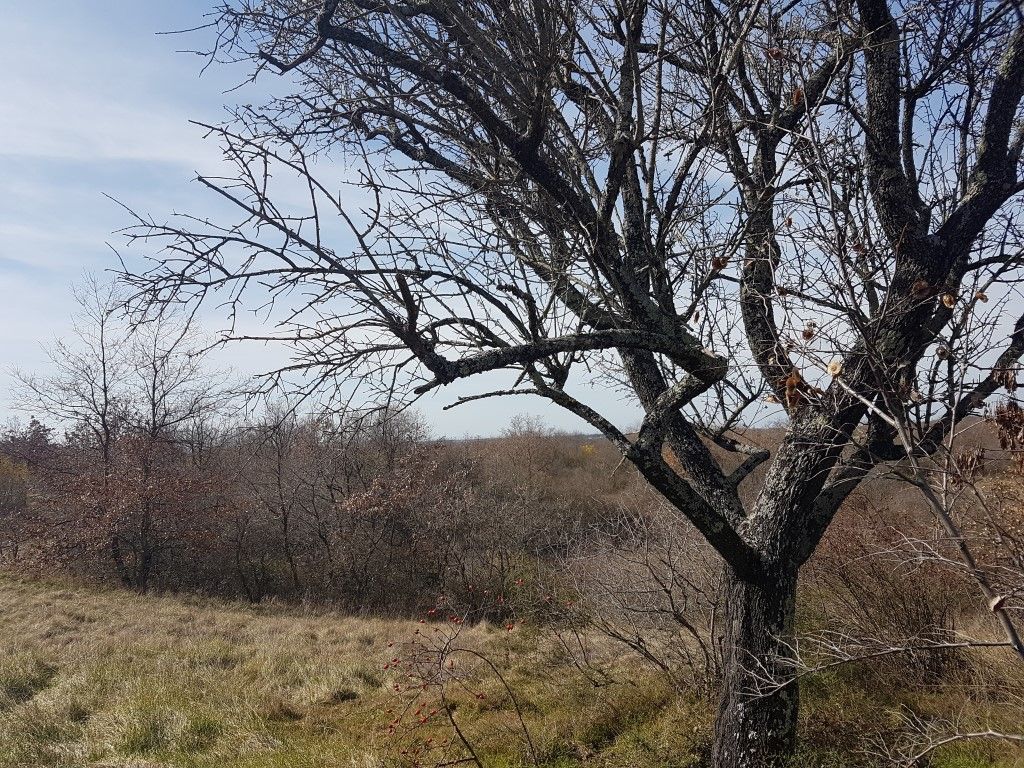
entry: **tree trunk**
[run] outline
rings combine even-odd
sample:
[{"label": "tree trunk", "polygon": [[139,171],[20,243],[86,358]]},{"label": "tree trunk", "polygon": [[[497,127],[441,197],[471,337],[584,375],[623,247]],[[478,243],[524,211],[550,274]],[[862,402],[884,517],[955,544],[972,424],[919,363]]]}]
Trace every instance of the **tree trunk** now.
[{"label": "tree trunk", "polygon": [[756,582],[744,581],[728,570],[726,585],[727,595],[720,702],[716,723],[713,764],[715,768],[774,768],[785,765],[795,746],[798,705],[798,690],[795,683],[773,691],[766,690],[766,679],[785,680],[790,670],[780,659],[792,658],[792,650],[787,643],[792,636],[797,578],[795,568],[771,573]]},{"label": "tree trunk", "polygon": [[109,543],[111,556],[114,563],[117,574],[123,587],[128,587],[132,585],[132,581],[127,563],[125,561],[121,546],[120,536],[115,533],[111,535]]}]

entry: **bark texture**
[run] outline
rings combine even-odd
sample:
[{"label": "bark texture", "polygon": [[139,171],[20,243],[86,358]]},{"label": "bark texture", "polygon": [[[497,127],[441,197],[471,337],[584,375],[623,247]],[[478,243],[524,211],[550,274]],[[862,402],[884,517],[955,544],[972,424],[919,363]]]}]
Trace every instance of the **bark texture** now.
[{"label": "bark texture", "polygon": [[774,768],[785,764],[795,745],[799,698],[797,685],[769,689],[765,682],[779,680],[785,673],[785,659],[791,658],[792,650],[787,641],[792,635],[797,580],[795,569],[772,570],[756,581],[743,579],[732,572],[728,574],[722,686],[716,722],[713,763],[716,768]]}]

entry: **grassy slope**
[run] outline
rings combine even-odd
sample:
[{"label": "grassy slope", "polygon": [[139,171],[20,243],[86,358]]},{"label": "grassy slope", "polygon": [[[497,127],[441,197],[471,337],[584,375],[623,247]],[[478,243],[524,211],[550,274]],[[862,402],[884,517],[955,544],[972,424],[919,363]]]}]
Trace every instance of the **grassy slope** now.
[{"label": "grassy slope", "polygon": [[[0,766],[218,766],[244,768],[403,765],[411,761],[400,753],[432,737],[441,742],[451,731],[440,721],[410,730],[404,723],[419,721],[410,710],[394,736],[386,732],[387,723],[412,700],[411,694],[392,691],[404,674],[384,667],[422,625],[415,622],[341,617],[194,599],[149,596],[0,578]],[[526,629],[476,627],[462,631],[459,644],[483,651],[498,664],[520,699],[538,753],[547,764],[570,764],[599,752],[604,765],[684,764],[667,762],[669,753],[698,751],[707,736],[707,716],[698,705],[673,698],[662,682],[627,669],[611,685],[598,690],[559,656],[556,644]],[[499,680],[467,653],[457,657],[470,690],[454,690],[458,719],[488,765],[519,765],[526,748]],[[429,691],[422,700],[434,706]]]},{"label": "grassy slope", "polygon": [[[0,768],[31,766],[290,768],[400,766],[414,763],[403,751],[442,742],[452,734],[440,715],[420,726],[417,721],[438,705],[435,693],[394,692],[394,685],[405,685],[404,665],[396,669],[390,659],[409,653],[408,642],[434,629],[414,622],[356,618],[186,598],[148,597],[63,584],[31,582],[0,576]],[[462,630],[457,643],[491,659],[514,690],[541,762],[549,766],[699,766],[709,740],[710,712],[699,700],[673,695],[661,679],[623,659],[614,647],[591,649],[612,677],[598,688],[563,655],[554,639],[522,626],[512,631],[482,626]],[[455,656],[453,675],[463,681],[449,689],[458,720],[486,766],[524,766],[528,750],[501,682],[481,660],[466,652]],[[803,766],[846,765],[841,738],[868,728],[885,706],[851,674],[821,679],[806,688],[805,738],[813,751],[804,755]],[[965,746],[948,750],[934,765],[960,768],[1024,766],[1023,754],[1004,748]],[[404,711],[401,724],[389,735],[387,724]]]}]

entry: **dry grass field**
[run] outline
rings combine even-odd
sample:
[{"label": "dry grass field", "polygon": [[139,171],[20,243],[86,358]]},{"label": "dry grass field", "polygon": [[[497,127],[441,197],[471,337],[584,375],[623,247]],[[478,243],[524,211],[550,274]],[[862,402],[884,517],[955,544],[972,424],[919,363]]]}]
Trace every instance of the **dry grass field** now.
[{"label": "dry grass field", "polygon": [[[428,690],[420,699],[404,690],[405,673],[391,661],[423,625],[413,621],[387,621],[195,599],[152,597],[59,584],[45,584],[0,577],[0,766],[76,766],[154,768],[161,766],[287,767],[404,765],[415,761],[406,754],[432,737],[441,744],[452,730],[440,717],[420,726],[415,710],[435,693]],[[459,645],[480,651],[497,666],[518,696],[538,757],[548,764],[572,764],[600,753],[603,764],[633,765],[635,760],[654,761],[689,741],[696,760],[710,725],[695,702],[679,701],[658,678],[647,679],[635,669],[598,688],[562,658],[556,643],[527,628],[477,626],[460,632]],[[466,653],[454,659],[472,685],[451,694],[468,737],[487,765],[519,765],[530,753],[500,679],[479,659]],[[387,725],[405,710],[403,720],[392,734]]]},{"label": "dry grass field", "polygon": [[[430,634],[437,625],[413,621],[354,618],[279,606],[253,606],[196,598],[154,597],[56,582],[45,583],[0,576],[0,767],[30,766],[291,768],[431,765],[467,754],[464,748],[444,750],[454,731],[441,712],[437,689],[419,690],[407,678],[409,643]],[[477,626],[461,630],[456,643],[466,650],[442,661],[454,683],[444,692],[462,731],[485,766],[672,766],[701,765],[710,740],[711,710],[700,698],[677,694],[659,677],[599,641],[590,648],[595,669],[574,664],[553,636],[528,627]],[[857,674],[834,675],[807,685],[803,766],[847,766],[847,743],[899,703],[893,693],[858,684]],[[957,744],[937,753],[931,765],[956,768],[1024,766],[1024,758],[1006,744]],[[518,713],[523,717],[533,746],[524,737]],[[421,654],[420,672],[430,667],[430,658]]]}]

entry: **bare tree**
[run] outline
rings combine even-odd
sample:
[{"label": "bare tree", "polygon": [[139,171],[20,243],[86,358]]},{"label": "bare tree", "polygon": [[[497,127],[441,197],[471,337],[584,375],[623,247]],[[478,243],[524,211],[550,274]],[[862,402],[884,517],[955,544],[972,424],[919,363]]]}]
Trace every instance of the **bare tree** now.
[{"label": "bare tree", "polygon": [[[259,107],[240,107],[233,122],[211,129],[239,170],[234,178],[199,181],[236,207],[241,220],[220,222],[187,216],[162,224],[140,218],[132,236],[163,247],[150,271],[129,276],[144,307],[227,297],[229,309],[277,304],[285,313],[274,332],[228,336],[286,340],[314,382],[421,394],[486,371],[506,371],[507,385],[469,397],[537,395],[569,410],[604,434],[721,556],[727,571],[726,642],[714,759],[717,767],[778,765],[794,749],[798,686],[750,697],[765,666],[787,669],[799,567],[811,556],[844,499],[879,466],[927,453],[992,394],[1024,350],[1024,317],[1009,329],[1000,311],[985,325],[958,323],[991,297],[1002,310],[1020,278],[1021,102],[1024,91],[1024,20],[1013,0],[754,2],[623,0],[501,2],[232,0],[219,11],[214,59],[254,61],[256,70],[286,73],[290,94]],[[632,437],[587,403],[581,380],[602,375],[644,410],[643,424]],[[956,400],[924,392],[949,355],[949,338],[971,339],[972,377]],[[763,415],[765,393],[789,419],[774,455],[739,439],[730,428]],[[340,193],[329,161],[342,159],[359,173]],[[977,339],[1002,334],[998,361],[985,356]],[[917,423],[921,438],[906,446],[892,425]],[[716,461],[712,443],[736,455],[735,462]]]},{"label": "bare tree", "polygon": [[296,549],[300,513],[303,503],[309,496],[305,470],[311,457],[302,450],[307,429],[295,412],[293,405],[285,402],[273,405],[268,411],[266,423],[257,428],[253,437],[257,441],[252,454],[256,465],[249,475],[253,498],[276,523],[293,591],[299,595],[303,588]]},{"label": "bare tree", "polygon": [[[79,436],[88,449],[95,448],[98,459],[97,483],[88,497],[92,507],[82,513],[92,520],[108,520],[112,513],[109,504],[115,445],[124,423],[124,412],[118,391],[127,367],[124,342],[127,329],[116,313],[122,300],[117,285],[87,274],[73,293],[77,307],[69,339],[56,339],[46,353],[53,371],[46,377],[15,370],[19,393],[17,405],[28,412],[39,413],[60,423]],[[124,564],[118,536],[111,534],[100,546],[106,547],[118,570],[124,573]],[[84,474],[92,474],[87,468],[75,467]],[[97,530],[92,526],[83,526],[90,530]]]},{"label": "bare tree", "polygon": [[142,593],[149,588],[158,560],[175,542],[178,532],[195,522],[177,506],[186,502],[191,474],[184,449],[189,429],[224,405],[230,396],[222,375],[210,373],[205,367],[203,342],[190,318],[165,313],[146,323],[133,326],[121,341],[125,349],[126,372],[118,387],[125,407],[125,426],[132,439],[123,441],[132,455],[132,474],[126,478],[136,491],[134,508],[124,510],[119,538],[122,546],[130,551],[129,580]]},{"label": "bare tree", "polygon": [[73,554],[105,548],[123,582],[145,592],[149,587],[158,556],[171,544],[170,531],[191,522],[175,508],[174,496],[183,492],[186,473],[179,439],[189,427],[226,401],[227,393],[223,378],[203,371],[202,344],[190,319],[170,311],[134,326],[123,316],[123,298],[117,285],[89,275],[74,291],[78,306],[70,338],[55,340],[47,351],[52,371],[44,376],[16,372],[20,408],[49,417],[67,430],[73,450],[64,452],[62,466],[46,467],[56,480],[54,512],[62,521],[51,526],[53,543]]},{"label": "bare tree", "polygon": [[46,352],[53,374],[46,377],[20,371],[13,371],[19,387],[16,405],[23,410],[44,415],[70,427],[81,427],[91,436],[99,450],[104,466],[109,466],[114,443],[124,416],[117,394],[127,367],[125,346],[126,328],[116,312],[122,300],[117,285],[87,274],[73,292],[77,308],[73,318],[72,331],[68,339],[57,339]]}]

